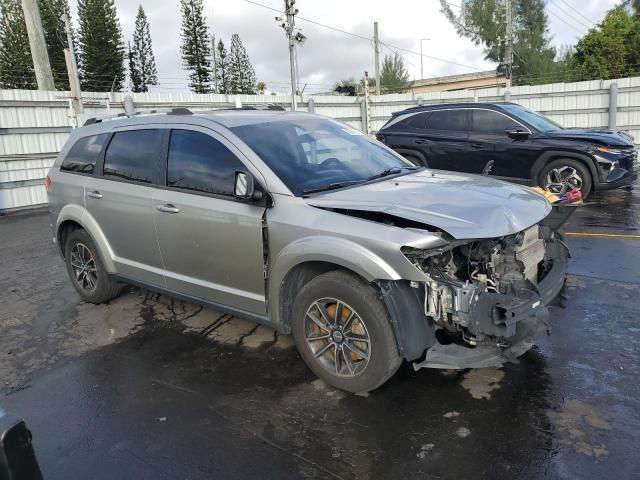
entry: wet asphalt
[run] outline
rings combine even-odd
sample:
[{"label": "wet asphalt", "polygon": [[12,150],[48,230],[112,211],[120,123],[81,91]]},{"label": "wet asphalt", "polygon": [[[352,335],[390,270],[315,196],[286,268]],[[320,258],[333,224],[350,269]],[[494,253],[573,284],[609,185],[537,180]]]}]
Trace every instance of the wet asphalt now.
[{"label": "wet asphalt", "polygon": [[[83,304],[70,286],[62,262],[50,242],[47,215],[33,214],[0,218],[0,407],[26,419],[32,431],[37,455],[46,479],[272,479],[305,478],[351,479],[526,478],[638,478],[640,474],[640,364],[637,359],[640,334],[640,238],[566,236],[573,255],[566,289],[551,310],[552,332],[518,362],[501,369],[457,371],[414,370],[407,364],[386,385],[367,396],[344,394],[315,379],[291,346],[291,340],[268,329],[133,288],[104,307]],[[563,230],[573,233],[640,235],[640,187],[633,191],[616,191],[594,196],[588,205],[580,207]]]}]

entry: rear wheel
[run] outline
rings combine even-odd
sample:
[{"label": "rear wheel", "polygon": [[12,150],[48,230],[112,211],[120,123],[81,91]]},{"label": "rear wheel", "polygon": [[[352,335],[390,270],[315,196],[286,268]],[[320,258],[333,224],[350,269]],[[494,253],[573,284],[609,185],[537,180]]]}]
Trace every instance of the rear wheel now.
[{"label": "rear wheel", "polygon": [[296,298],[294,305],[293,333],[297,348],[310,369],[325,382],[338,388],[352,392],[365,392],[375,389],[391,377],[397,370],[401,362],[388,313],[375,288],[354,275],[340,271],[331,271],[312,280],[303,287]]},{"label": "rear wheel", "polygon": [[86,231],[79,228],[68,235],[65,246],[65,260],[69,276],[75,288],[84,301],[97,304],[105,302],[115,297],[120,293],[122,286],[108,277],[106,270],[98,254],[97,249],[93,241]]},{"label": "rear wheel", "polygon": [[546,190],[556,194],[565,194],[572,190],[577,189],[581,191],[583,199],[590,193],[593,184],[590,172],[587,167],[577,160],[569,159],[558,159],[551,162],[544,167],[540,174],[539,185]]},{"label": "rear wheel", "polygon": [[421,167],[428,167],[428,165],[426,161],[422,160],[418,157],[410,154],[402,154],[403,157],[410,162],[416,166]]}]

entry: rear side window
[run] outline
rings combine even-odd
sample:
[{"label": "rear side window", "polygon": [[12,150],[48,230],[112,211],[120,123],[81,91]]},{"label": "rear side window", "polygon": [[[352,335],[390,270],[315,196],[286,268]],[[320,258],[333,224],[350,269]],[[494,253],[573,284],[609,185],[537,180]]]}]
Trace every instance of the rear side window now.
[{"label": "rear side window", "polygon": [[467,110],[438,110],[433,111],[427,122],[427,128],[438,130],[461,131],[465,131],[467,128]]},{"label": "rear side window", "polygon": [[520,127],[516,122],[504,115],[493,111],[485,110],[472,110],[472,126],[471,130],[475,133],[505,134],[505,130]]},{"label": "rear side window", "polygon": [[154,183],[158,166],[158,157],[162,141],[162,130],[154,129],[134,130],[115,133],[107,148],[105,155],[103,174],[106,177],[112,177],[144,183]]},{"label": "rear side window", "polygon": [[200,132],[185,130],[172,130],[171,135],[167,167],[167,186],[212,194],[233,196],[235,171],[247,171],[241,161],[226,147],[222,143],[208,135]]},{"label": "rear side window", "polygon": [[81,138],[76,141],[67,154],[62,163],[60,169],[66,171],[90,174],[94,173],[95,165],[108,134],[100,134]]},{"label": "rear side window", "polygon": [[403,122],[405,125],[413,128],[424,129],[426,128],[428,118],[431,114],[431,112],[427,112],[425,113],[421,113],[413,115]]}]

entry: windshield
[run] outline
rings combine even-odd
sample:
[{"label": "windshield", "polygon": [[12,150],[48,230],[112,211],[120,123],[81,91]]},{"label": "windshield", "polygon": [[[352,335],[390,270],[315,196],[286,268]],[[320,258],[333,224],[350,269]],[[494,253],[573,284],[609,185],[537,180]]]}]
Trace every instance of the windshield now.
[{"label": "windshield", "polygon": [[502,105],[502,107],[506,110],[527,123],[539,131],[544,132],[552,131],[561,129],[564,127],[536,112],[527,109],[519,105],[510,104]]},{"label": "windshield", "polygon": [[402,174],[417,169],[414,165],[388,150],[380,144],[358,131],[348,126],[329,119],[319,118],[298,119],[277,121],[244,125],[231,128],[274,172],[296,196],[361,183],[388,175]]}]

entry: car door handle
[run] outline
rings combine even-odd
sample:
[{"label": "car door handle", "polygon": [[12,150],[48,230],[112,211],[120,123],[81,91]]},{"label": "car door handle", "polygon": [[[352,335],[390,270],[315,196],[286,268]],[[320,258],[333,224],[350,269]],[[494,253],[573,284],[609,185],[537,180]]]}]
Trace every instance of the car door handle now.
[{"label": "car door handle", "polygon": [[415,139],[414,142],[416,144],[426,144],[431,143],[431,141],[426,139]]},{"label": "car door handle", "polygon": [[180,209],[176,207],[172,204],[168,204],[164,205],[158,205],[156,209],[162,212],[175,214],[180,212]]},{"label": "car door handle", "polygon": [[485,147],[485,145],[481,143],[472,143],[471,146],[474,149],[481,149]]},{"label": "car door handle", "polygon": [[103,198],[103,195],[98,191],[91,191],[93,192],[89,192],[87,195],[92,198],[99,199]]}]

